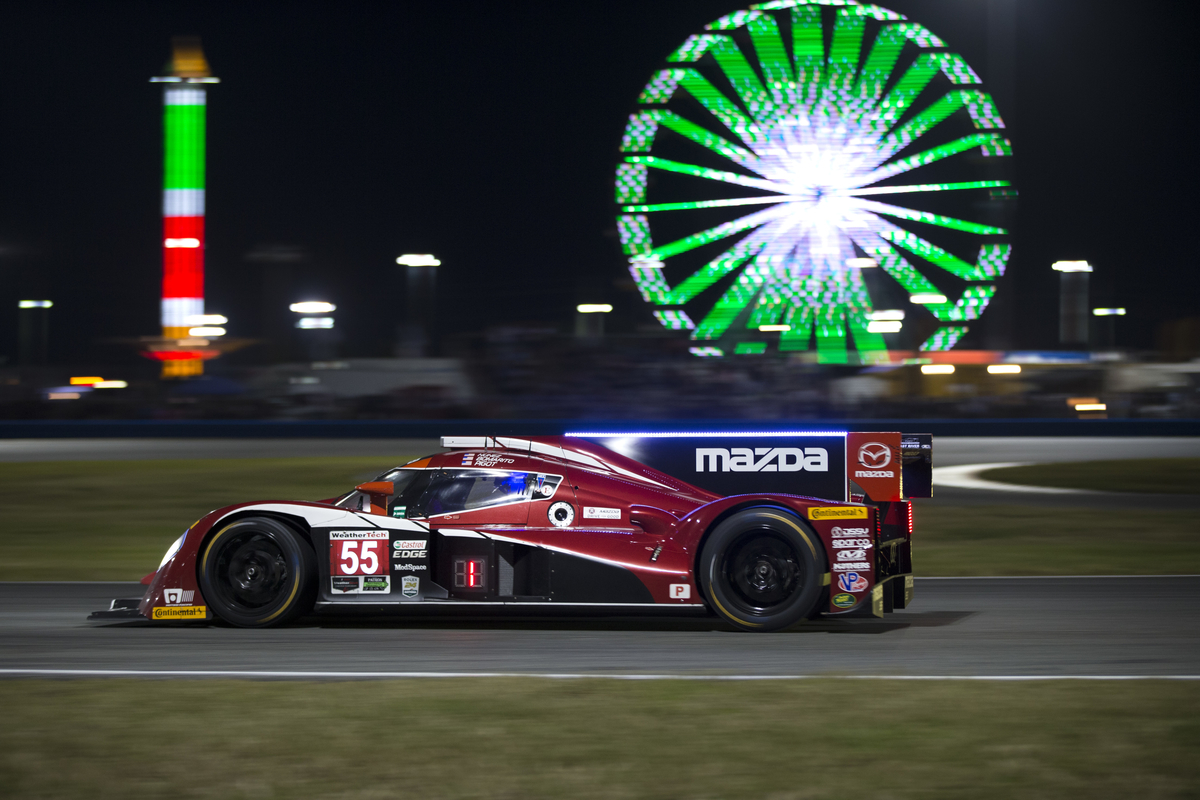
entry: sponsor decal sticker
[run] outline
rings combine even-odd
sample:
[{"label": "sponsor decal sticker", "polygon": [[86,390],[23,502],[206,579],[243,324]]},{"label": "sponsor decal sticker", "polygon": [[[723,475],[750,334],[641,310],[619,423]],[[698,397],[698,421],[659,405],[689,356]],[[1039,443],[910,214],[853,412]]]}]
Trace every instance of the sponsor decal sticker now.
[{"label": "sponsor decal sticker", "polygon": [[893,470],[855,470],[855,478],[891,478],[895,477]]},{"label": "sponsor decal sticker", "polygon": [[331,592],[335,594],[357,593],[361,585],[361,578],[358,576],[333,576],[331,579]]},{"label": "sponsor decal sticker", "polygon": [[[498,453],[480,453],[474,454],[473,465],[477,467],[491,467],[500,464],[515,464],[514,458],[508,458]],[[471,453],[464,457],[463,465],[466,466],[470,465],[469,460]]]},{"label": "sponsor decal sticker", "polygon": [[844,592],[861,592],[866,590],[869,583],[867,579],[861,576],[856,572],[849,572],[837,576],[837,587]]},{"label": "sponsor decal sticker", "polygon": [[401,594],[405,597],[416,597],[419,590],[419,578],[415,576],[404,576],[401,580]]},{"label": "sponsor decal sticker", "polygon": [[173,619],[206,619],[206,606],[191,606],[189,607],[154,607],[152,611],[152,618],[156,620]]},{"label": "sponsor decal sticker", "polygon": [[669,584],[669,592],[671,599],[690,599],[691,595],[691,584]]},{"label": "sponsor decal sticker", "polygon": [[846,528],[835,526],[831,528],[831,533],[834,538],[842,537],[867,536],[870,534],[870,530],[864,527]]},{"label": "sponsor decal sticker", "polygon": [[808,512],[808,519],[813,520],[842,519],[867,519],[869,510],[864,506],[840,506],[838,507],[809,507]]},{"label": "sponsor decal sticker", "polygon": [[760,447],[756,448],[697,448],[695,452],[696,460],[695,472],[796,472],[803,471],[828,472],[828,450],[821,448]]},{"label": "sponsor decal sticker", "polygon": [[[859,464],[870,470],[880,470],[888,466],[892,459],[892,450],[888,445],[878,442],[868,442],[859,447],[857,456]],[[891,477],[893,473],[889,472],[886,477]]]},{"label": "sponsor decal sticker", "polygon": [[390,576],[384,575],[363,576],[362,591],[365,592],[390,593]]},{"label": "sponsor decal sticker", "polygon": [[864,550],[860,549],[855,549],[853,550],[841,550],[837,552],[837,560],[842,561],[861,560],[867,557]]},{"label": "sponsor decal sticker", "polygon": [[423,564],[403,563],[405,564],[393,564],[393,571],[399,572],[408,571],[425,571],[428,569],[427,565]]},{"label": "sponsor decal sticker", "polygon": [[834,595],[831,602],[835,607],[842,608],[848,608],[853,606],[857,603],[857,599],[851,594],[843,593],[839,593]]},{"label": "sponsor decal sticker", "polygon": [[194,590],[184,590],[177,588],[165,588],[163,592],[165,604],[169,606],[182,605],[191,605],[194,594]]},{"label": "sponsor decal sticker", "polygon": [[583,519],[610,519],[617,520],[621,519],[621,510],[616,508],[588,507],[583,507]]},{"label": "sponsor decal sticker", "polygon": [[833,547],[838,548],[851,548],[870,549],[874,546],[870,539],[839,539],[833,541]]},{"label": "sponsor decal sticker", "polygon": [[427,558],[427,550],[393,550],[393,558],[402,559],[409,559],[414,558],[419,559],[423,559]]},{"label": "sponsor decal sticker", "polygon": [[406,506],[396,505],[392,509],[391,516],[395,518],[406,518]]},{"label": "sponsor decal sticker", "polygon": [[865,571],[870,570],[870,563],[863,561],[858,562],[834,563],[831,568],[834,572],[845,572],[855,570],[861,570]]},{"label": "sponsor decal sticker", "polygon": [[389,536],[388,531],[329,531],[329,540],[387,540]]},{"label": "sponsor decal sticker", "polygon": [[392,542],[393,548],[398,550],[405,549],[425,549],[426,547],[427,540],[409,540],[397,539]]}]

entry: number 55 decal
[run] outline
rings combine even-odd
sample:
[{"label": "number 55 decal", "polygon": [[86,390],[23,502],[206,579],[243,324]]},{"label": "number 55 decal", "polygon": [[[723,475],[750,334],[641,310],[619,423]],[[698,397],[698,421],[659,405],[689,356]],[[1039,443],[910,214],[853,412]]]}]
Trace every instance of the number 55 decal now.
[{"label": "number 55 decal", "polygon": [[386,533],[381,534],[341,532],[332,532],[330,544],[330,571],[332,575],[350,576],[357,575],[375,575],[381,573],[386,562],[380,557],[386,550],[387,544]]}]

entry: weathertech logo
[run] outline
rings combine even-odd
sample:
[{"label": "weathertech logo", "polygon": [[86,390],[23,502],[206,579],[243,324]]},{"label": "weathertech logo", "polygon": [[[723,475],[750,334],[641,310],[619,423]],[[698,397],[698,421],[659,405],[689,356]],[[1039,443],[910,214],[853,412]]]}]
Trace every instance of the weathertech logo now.
[{"label": "weathertech logo", "polygon": [[813,472],[828,472],[828,452],[823,448],[696,448],[696,472],[797,472],[805,470]]},{"label": "weathertech logo", "polygon": [[839,507],[809,507],[808,512],[808,519],[813,520],[844,519],[867,519],[869,510],[864,506],[841,506]]}]

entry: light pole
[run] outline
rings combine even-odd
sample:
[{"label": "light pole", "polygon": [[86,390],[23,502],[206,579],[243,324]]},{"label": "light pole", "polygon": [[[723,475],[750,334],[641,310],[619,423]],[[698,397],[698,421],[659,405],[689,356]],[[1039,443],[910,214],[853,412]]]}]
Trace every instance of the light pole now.
[{"label": "light pole", "polygon": [[407,285],[406,316],[398,331],[398,340],[395,348],[397,356],[418,358],[433,355],[436,348],[435,334],[435,314],[437,269],[442,262],[431,254],[403,254],[396,259],[396,263],[406,268]]},{"label": "light pole", "polygon": [[1061,273],[1060,286],[1060,302],[1059,341],[1061,345],[1087,345],[1089,338],[1089,311],[1088,307],[1089,277],[1094,268],[1086,261],[1059,261],[1052,264],[1052,269]]}]

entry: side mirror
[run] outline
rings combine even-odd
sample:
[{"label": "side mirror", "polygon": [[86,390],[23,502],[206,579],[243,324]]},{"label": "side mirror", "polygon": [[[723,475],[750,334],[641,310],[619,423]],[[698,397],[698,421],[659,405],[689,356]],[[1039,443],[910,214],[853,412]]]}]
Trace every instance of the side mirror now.
[{"label": "side mirror", "polygon": [[387,500],[394,492],[394,483],[390,481],[374,481],[360,484],[356,486],[356,490],[368,495],[370,499],[370,514],[387,516]]}]

